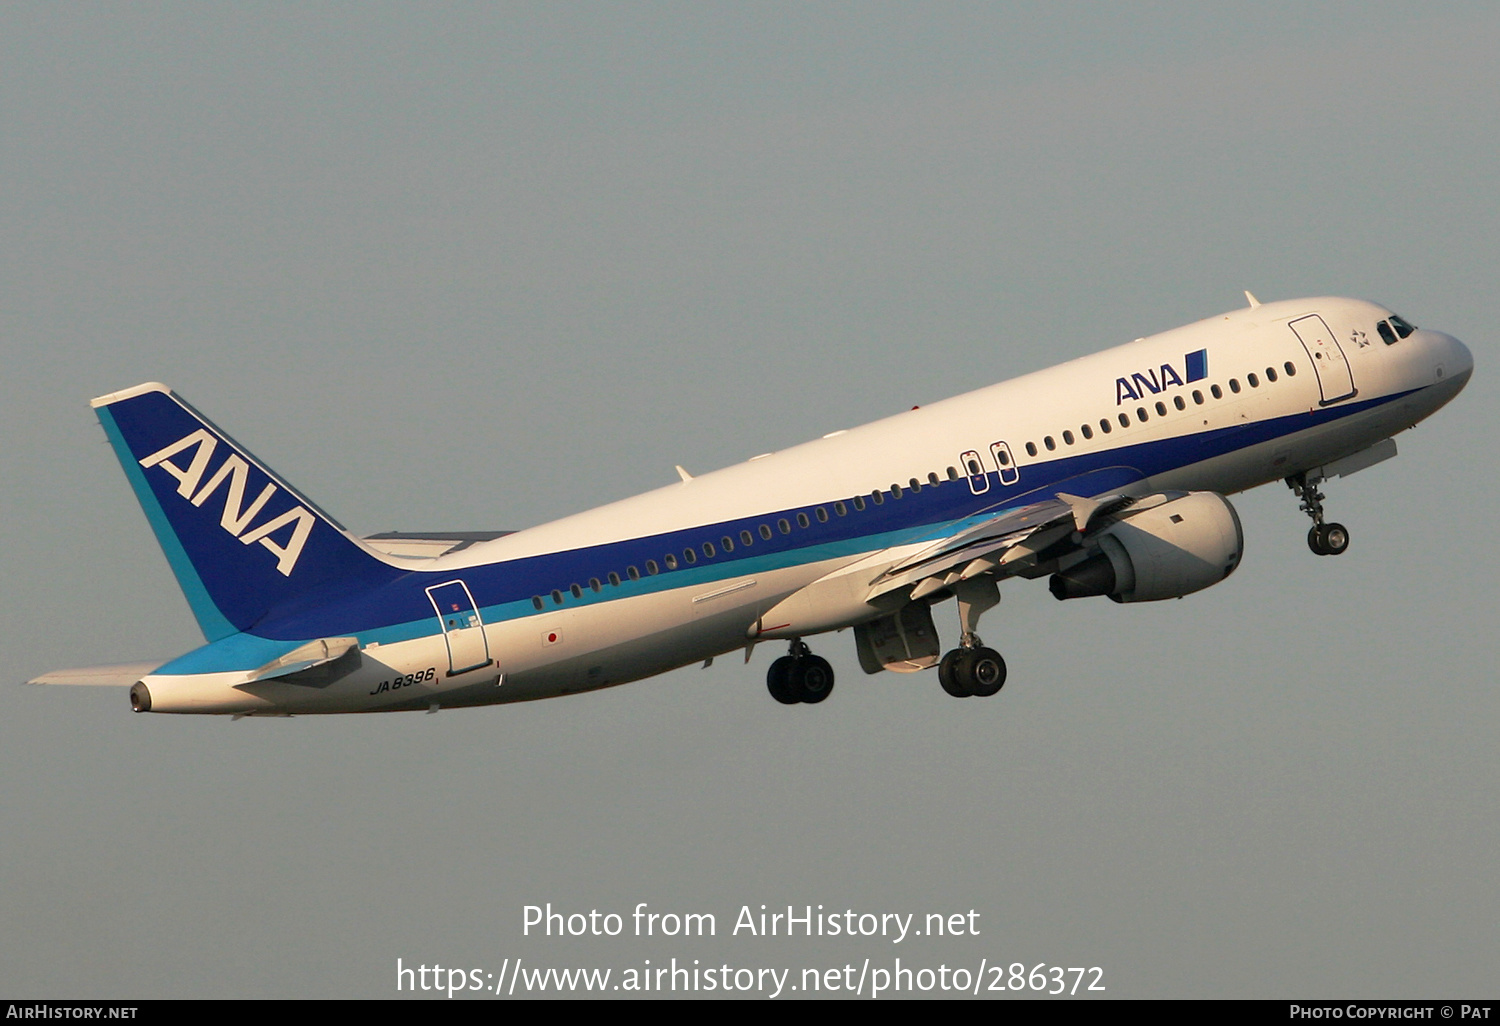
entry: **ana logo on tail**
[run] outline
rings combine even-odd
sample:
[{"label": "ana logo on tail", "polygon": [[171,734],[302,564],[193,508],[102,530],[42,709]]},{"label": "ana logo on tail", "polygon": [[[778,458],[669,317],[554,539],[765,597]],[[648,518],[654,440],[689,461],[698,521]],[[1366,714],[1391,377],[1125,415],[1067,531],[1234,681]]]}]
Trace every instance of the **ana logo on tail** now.
[{"label": "ana logo on tail", "polygon": [[[224,493],[220,524],[223,529],[245,545],[258,542],[278,557],[277,570],[286,577],[292,573],[315,523],[315,516],[300,504],[252,529],[246,529],[279,489],[274,483],[267,483],[249,506],[244,505],[251,467],[243,457],[231,451],[208,479],[204,481],[219,440],[207,430],[201,428],[138,461],[143,468],[160,467],[178,481],[177,493],[199,508],[222,486]],[[169,458],[193,449],[190,463],[185,467]],[[281,545],[271,536],[284,528],[290,528],[290,537]]]}]

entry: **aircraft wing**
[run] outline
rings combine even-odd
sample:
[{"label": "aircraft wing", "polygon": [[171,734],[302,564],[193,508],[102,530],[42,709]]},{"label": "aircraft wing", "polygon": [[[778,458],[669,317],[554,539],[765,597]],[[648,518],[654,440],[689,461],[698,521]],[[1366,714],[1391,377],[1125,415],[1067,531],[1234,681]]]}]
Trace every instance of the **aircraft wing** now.
[{"label": "aircraft wing", "polygon": [[866,602],[898,589],[915,585],[910,599],[916,600],[965,579],[984,574],[1011,577],[1037,561],[1038,554],[1071,537],[1078,541],[1098,516],[1119,511],[1133,501],[1124,489],[1119,488],[1087,497],[1060,491],[1031,503],[1002,510],[983,520],[962,522],[949,533],[887,569],[873,581]]}]

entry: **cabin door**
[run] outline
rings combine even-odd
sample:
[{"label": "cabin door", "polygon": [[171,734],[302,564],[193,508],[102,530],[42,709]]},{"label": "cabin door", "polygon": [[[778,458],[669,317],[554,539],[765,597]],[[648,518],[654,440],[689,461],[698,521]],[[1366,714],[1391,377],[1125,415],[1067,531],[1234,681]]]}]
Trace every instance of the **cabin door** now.
[{"label": "cabin door", "polygon": [[490,662],[482,619],[464,581],[456,580],[425,589],[436,612],[446,640],[450,664],[448,675],[452,676],[486,665]]},{"label": "cabin door", "polygon": [[1290,326],[1299,339],[1310,358],[1321,389],[1323,406],[1354,396],[1356,391],[1347,359],[1333,334],[1319,315],[1309,315],[1290,322]]}]

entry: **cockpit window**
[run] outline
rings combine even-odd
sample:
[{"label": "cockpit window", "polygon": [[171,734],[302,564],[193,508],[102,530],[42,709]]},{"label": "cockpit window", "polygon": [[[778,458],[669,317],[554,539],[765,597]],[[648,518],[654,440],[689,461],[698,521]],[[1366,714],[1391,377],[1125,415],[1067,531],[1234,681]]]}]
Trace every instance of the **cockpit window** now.
[{"label": "cockpit window", "polygon": [[1387,320],[1379,323],[1376,328],[1386,345],[1393,345],[1400,339],[1404,339],[1410,336],[1416,329],[1413,325],[1397,315],[1392,314]]}]

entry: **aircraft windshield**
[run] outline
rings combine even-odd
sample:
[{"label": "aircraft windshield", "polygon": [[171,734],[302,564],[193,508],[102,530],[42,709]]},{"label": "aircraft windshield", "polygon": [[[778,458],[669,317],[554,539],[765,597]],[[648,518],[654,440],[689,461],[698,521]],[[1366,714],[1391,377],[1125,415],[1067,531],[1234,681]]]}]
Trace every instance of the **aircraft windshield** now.
[{"label": "aircraft windshield", "polygon": [[1388,345],[1394,345],[1398,340],[1407,338],[1417,329],[1400,316],[1392,314],[1388,319],[1379,323],[1377,329],[1383,341]]}]

